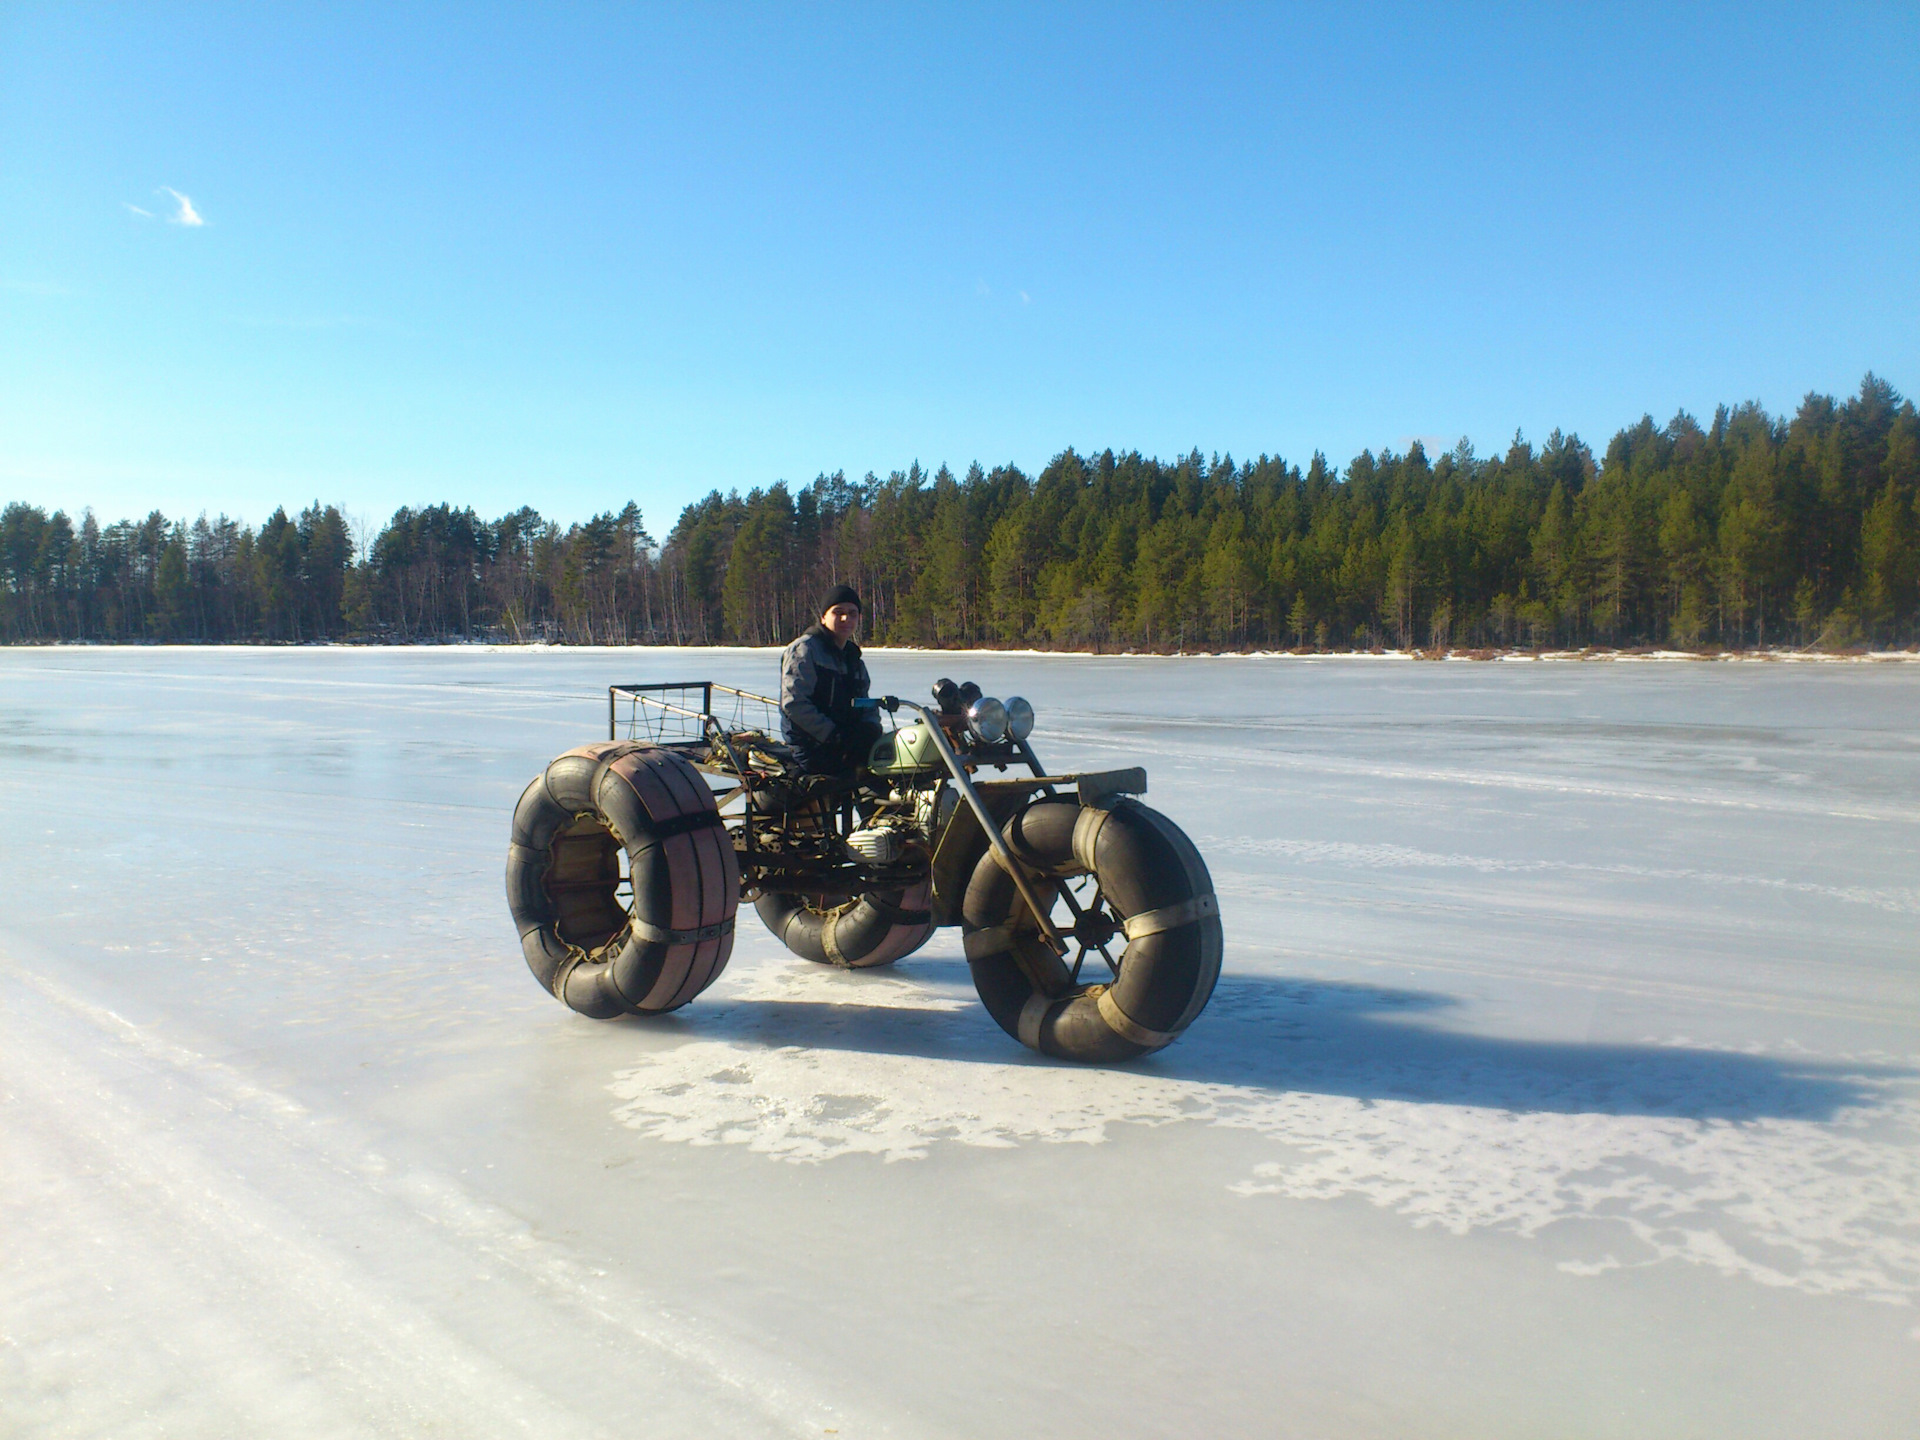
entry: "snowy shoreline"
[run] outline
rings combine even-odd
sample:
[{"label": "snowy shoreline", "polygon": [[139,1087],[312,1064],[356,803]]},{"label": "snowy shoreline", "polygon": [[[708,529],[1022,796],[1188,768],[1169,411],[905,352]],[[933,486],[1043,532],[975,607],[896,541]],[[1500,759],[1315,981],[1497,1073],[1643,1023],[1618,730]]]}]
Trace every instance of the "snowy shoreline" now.
[{"label": "snowy shoreline", "polygon": [[[939,655],[1114,660],[1414,661],[1460,663],[1708,663],[1877,664],[1920,663],[1920,649],[1834,652],[1784,648],[1731,651],[1475,648],[1320,651],[1278,649],[1169,652],[977,647],[961,648],[868,645],[862,651],[875,655]],[[254,652],[435,653],[613,654],[618,653],[735,654],[778,654],[783,646],[629,644],[625,645],[583,645],[537,641],[519,644],[490,640],[451,640],[400,644],[325,641],[300,643],[163,644],[69,641],[0,645],[0,652],[87,651],[242,653]]]}]

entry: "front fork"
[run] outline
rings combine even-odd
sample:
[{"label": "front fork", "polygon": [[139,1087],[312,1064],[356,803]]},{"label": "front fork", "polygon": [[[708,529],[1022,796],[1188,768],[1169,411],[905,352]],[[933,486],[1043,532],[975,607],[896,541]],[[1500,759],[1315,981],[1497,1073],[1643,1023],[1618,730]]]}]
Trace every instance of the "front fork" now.
[{"label": "front fork", "polygon": [[1041,905],[1026,870],[1008,846],[997,823],[973,784],[971,777],[949,740],[938,718],[924,706],[889,696],[878,702],[890,711],[905,707],[920,715],[957,788],[973,810],[995,854],[1013,881],[1019,893],[1036,918],[1042,937],[1063,961],[1067,952],[1067,943],[1050,920],[1051,905]]}]

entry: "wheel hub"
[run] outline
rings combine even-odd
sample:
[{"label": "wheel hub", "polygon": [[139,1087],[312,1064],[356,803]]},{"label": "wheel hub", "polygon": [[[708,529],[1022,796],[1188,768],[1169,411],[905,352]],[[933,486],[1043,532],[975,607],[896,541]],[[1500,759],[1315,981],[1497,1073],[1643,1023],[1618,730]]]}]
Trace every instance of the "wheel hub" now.
[{"label": "wheel hub", "polygon": [[1120,932],[1120,926],[1113,915],[1103,907],[1096,907],[1085,911],[1069,933],[1078,944],[1090,948],[1103,947]]}]

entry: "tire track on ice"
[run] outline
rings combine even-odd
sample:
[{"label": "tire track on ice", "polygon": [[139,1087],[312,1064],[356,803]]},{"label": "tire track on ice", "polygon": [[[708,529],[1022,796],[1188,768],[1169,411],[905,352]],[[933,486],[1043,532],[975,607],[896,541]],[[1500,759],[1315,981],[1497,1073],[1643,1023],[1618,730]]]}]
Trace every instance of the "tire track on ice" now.
[{"label": "tire track on ice", "polygon": [[811,1395],[786,1362],[724,1337],[533,1234],[525,1222],[439,1173],[393,1167],[336,1120],[318,1116],[229,1066],[148,1031],[17,964],[8,963],[0,1094],[10,1157],[0,1191],[10,1233],[35,1237],[11,1251],[0,1274],[12,1368],[25,1371],[4,1387],[47,1434],[179,1433],[168,1413],[205,1416],[208,1430],[232,1434],[234,1424],[278,1436],[380,1433],[565,1437],[625,1434],[642,1415],[648,1435],[873,1433]]}]

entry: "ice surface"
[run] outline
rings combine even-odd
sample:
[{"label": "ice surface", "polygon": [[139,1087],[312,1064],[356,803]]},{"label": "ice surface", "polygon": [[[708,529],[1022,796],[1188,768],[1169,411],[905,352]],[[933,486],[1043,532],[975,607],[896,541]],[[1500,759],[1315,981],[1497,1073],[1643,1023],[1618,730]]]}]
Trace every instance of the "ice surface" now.
[{"label": "ice surface", "polygon": [[587,1435],[1908,1436],[1920,1396],[1920,666],[1504,664],[869,654],[880,685],[916,697],[942,673],[1035,700],[1037,749],[1054,768],[1145,763],[1153,802],[1197,840],[1221,891],[1228,966],[1213,1004],[1186,1039],[1147,1061],[1110,1071],[1052,1065],[1006,1039],[974,1001],[955,931],[889,972],[844,975],[792,960],[745,914],[732,967],[714,990],[672,1018],[595,1024],[547,999],[520,962],[500,884],[511,802],[552,753],[602,732],[608,681],[703,678],[770,687],[774,652],[466,650],[0,651],[0,1424],[6,1435]]}]

